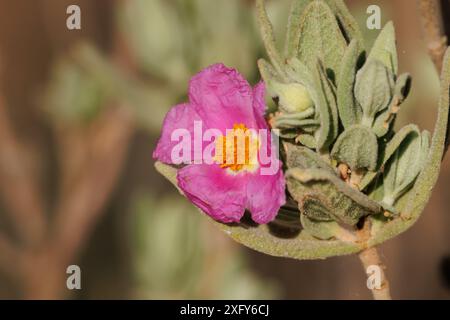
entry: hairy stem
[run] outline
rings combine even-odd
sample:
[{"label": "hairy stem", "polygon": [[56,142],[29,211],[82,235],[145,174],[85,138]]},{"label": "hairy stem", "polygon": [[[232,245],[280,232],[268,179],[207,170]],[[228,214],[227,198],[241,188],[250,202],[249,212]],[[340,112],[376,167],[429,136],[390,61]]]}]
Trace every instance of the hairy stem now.
[{"label": "hairy stem", "polygon": [[[376,247],[370,247],[363,250],[359,255],[360,260],[362,263],[365,273],[370,266],[377,266],[380,268],[381,284],[380,288],[371,288],[372,293],[375,300],[391,300],[390,289],[389,283],[385,271],[386,267],[382,263],[378,251]],[[364,221],[363,228],[356,233],[357,241],[363,245],[369,240],[371,233],[371,226],[370,222],[366,216]],[[360,170],[356,170],[351,173],[350,179],[346,182],[353,188],[359,190],[359,185],[363,174]]]},{"label": "hairy stem", "polygon": [[[385,271],[386,267],[381,261],[378,251],[376,247],[368,247],[359,254],[359,258],[362,263],[365,273],[370,266],[375,266],[379,267],[381,279],[381,284],[380,288],[370,288],[371,291],[375,300],[391,300],[390,289],[389,283]],[[370,237],[371,230],[371,226],[370,221],[366,218],[364,222],[363,228],[357,232],[358,243],[359,242],[364,245]]]},{"label": "hairy stem", "polygon": [[385,267],[382,263],[376,247],[373,247],[366,249],[359,254],[359,256],[365,271],[371,266],[378,266],[380,269],[381,282],[381,286],[378,290],[377,288],[371,289],[373,296],[375,300],[391,300],[390,288],[385,271],[384,272]]}]

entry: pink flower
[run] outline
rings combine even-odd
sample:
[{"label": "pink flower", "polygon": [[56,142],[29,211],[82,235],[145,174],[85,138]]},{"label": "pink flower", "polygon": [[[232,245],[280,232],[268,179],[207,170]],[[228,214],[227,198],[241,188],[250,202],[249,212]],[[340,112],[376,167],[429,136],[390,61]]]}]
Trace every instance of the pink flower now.
[{"label": "pink flower", "polygon": [[[263,82],[252,88],[236,70],[230,69],[220,63],[207,68],[191,79],[189,89],[189,103],[178,105],[171,109],[164,120],[162,134],[153,155],[156,160],[173,165],[172,152],[178,141],[172,141],[172,133],[177,129],[185,129],[194,137],[194,124],[197,120],[202,122],[203,129],[217,129],[224,134],[213,141],[217,146],[214,151],[216,162],[209,164],[189,164],[180,169],[177,175],[178,185],[187,197],[191,201],[211,217],[224,223],[239,222],[247,208],[255,222],[262,224],[268,223],[274,219],[279,209],[285,202],[285,184],[280,162],[277,157],[275,174],[266,175],[261,171],[268,167],[257,153],[256,162],[249,163],[252,156],[246,148],[245,155],[245,163],[230,165],[219,159],[227,156],[228,144],[217,144],[227,139],[227,130],[270,130],[264,118],[265,108],[265,87]],[[246,147],[252,142],[260,149],[266,146],[268,154],[274,149],[268,133],[266,142],[262,141],[260,136],[246,138]],[[204,141],[200,147],[205,150]],[[195,145],[193,139],[190,145]]]}]

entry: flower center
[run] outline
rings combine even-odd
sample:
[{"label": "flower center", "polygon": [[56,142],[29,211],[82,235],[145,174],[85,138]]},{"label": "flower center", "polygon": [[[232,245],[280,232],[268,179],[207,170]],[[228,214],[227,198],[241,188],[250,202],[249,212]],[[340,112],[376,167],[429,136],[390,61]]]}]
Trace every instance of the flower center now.
[{"label": "flower center", "polygon": [[218,164],[220,164],[221,168],[228,169],[230,172],[235,173],[242,171],[253,171],[257,169],[258,165],[258,159],[257,152],[259,148],[259,141],[254,131],[249,129],[243,124],[234,124],[232,129],[227,131],[226,136],[221,136],[216,139],[215,159]]}]

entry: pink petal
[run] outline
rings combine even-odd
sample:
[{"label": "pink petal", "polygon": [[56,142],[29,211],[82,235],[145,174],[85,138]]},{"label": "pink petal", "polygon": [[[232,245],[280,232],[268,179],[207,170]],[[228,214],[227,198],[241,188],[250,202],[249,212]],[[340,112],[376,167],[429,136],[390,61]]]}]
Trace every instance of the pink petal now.
[{"label": "pink petal", "polygon": [[191,79],[189,90],[190,101],[194,106],[197,112],[206,123],[209,128],[215,128],[221,130],[224,134],[226,129],[232,129],[234,124],[241,123],[245,124],[249,128],[256,128],[255,117],[253,110],[253,90],[246,80],[235,70],[226,67],[222,64],[215,64],[205,69]]},{"label": "pink petal", "polygon": [[285,196],[285,182],[281,167],[275,175],[262,175],[259,173],[251,176],[249,179],[246,192],[247,196],[247,208],[251,213],[252,219],[259,224],[265,224],[271,222],[276,216],[281,206],[285,204],[286,201]]},{"label": "pink petal", "polygon": [[265,93],[266,95],[265,83],[261,81],[253,88],[253,108],[256,116],[260,118],[264,118],[267,106],[266,108]]},{"label": "pink petal", "polygon": [[[192,139],[194,139],[194,135],[193,131],[194,125],[194,121],[200,121],[200,118],[193,107],[189,104],[181,104],[174,107],[169,111],[164,120],[162,129],[162,133],[156,148],[153,153],[153,158],[162,162],[170,164],[173,163],[171,155],[173,149],[178,143],[178,141],[171,141],[172,133],[177,129],[186,129],[190,134]],[[192,152],[191,159],[193,159],[193,147],[194,145],[192,140],[191,142],[191,150]]]},{"label": "pink petal", "polygon": [[214,219],[226,223],[239,222],[245,211],[245,201],[246,196],[245,192],[247,180],[246,175],[228,175],[226,170],[221,168],[217,165],[207,165],[189,165],[179,170],[177,175],[178,185],[185,194],[188,199]]}]

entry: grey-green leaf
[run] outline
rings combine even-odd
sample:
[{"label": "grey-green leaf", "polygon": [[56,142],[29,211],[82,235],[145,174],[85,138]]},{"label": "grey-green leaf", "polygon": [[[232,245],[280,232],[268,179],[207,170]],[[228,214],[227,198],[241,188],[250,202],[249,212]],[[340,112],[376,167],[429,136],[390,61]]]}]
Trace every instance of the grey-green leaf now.
[{"label": "grey-green leaf", "polygon": [[322,199],[320,194],[309,193],[304,195],[299,203],[299,208],[301,213],[309,218],[314,220],[318,222],[322,222],[333,221],[331,212],[331,208],[326,207],[326,199]]},{"label": "grey-green leaf", "polygon": [[358,60],[360,56],[359,42],[356,40],[352,40],[346,51],[342,61],[338,75],[337,84],[337,104],[341,121],[344,128],[348,128],[353,125],[361,123],[362,113],[361,108],[356,101],[354,95],[354,89],[356,77]]},{"label": "grey-green leaf", "polygon": [[269,62],[264,59],[259,59],[258,62],[258,66],[261,76],[267,85],[269,85],[272,81],[276,81],[281,82],[283,79],[277,72]]},{"label": "grey-green leaf", "polygon": [[307,147],[311,149],[313,149],[317,148],[317,145],[315,137],[313,135],[304,133],[306,134],[300,134],[296,137],[296,141]]},{"label": "grey-green leaf", "polygon": [[395,84],[393,98],[390,104],[389,108],[377,115],[375,121],[373,125],[373,130],[375,134],[379,137],[383,137],[392,130],[395,120],[400,109],[401,104],[405,101],[409,94],[411,86],[412,80],[410,75],[406,73],[399,76]]},{"label": "grey-green leaf", "polygon": [[[288,22],[286,42],[285,45],[285,51],[286,57],[291,58],[297,55],[298,49],[298,40],[300,36],[301,20],[302,14],[306,6],[314,0],[294,0],[292,3]],[[349,44],[354,38],[362,44],[365,42],[361,31],[355,19],[350,13],[343,0],[325,0],[325,1],[333,12],[338,21],[344,36]]]},{"label": "grey-green leaf", "polygon": [[299,130],[294,128],[289,128],[291,129],[282,129],[276,134],[281,138],[289,140],[297,138],[299,134]]},{"label": "grey-green leaf", "polygon": [[338,72],[347,44],[339,27],[337,20],[329,6],[322,1],[314,1],[306,7],[302,15],[300,26],[300,34],[298,48],[298,56],[300,60],[308,66],[314,67],[318,58],[323,62],[327,72],[331,79],[335,80],[336,73]]},{"label": "grey-green leaf", "polygon": [[300,219],[301,219],[301,223],[304,229],[314,237],[323,240],[328,240],[334,237],[339,233],[340,227],[338,223],[334,221],[321,221],[313,219],[304,214],[301,214]]},{"label": "grey-green leaf", "polygon": [[349,11],[343,0],[326,0],[326,1],[335,14],[339,22],[341,28],[348,43],[350,43],[353,39],[357,40],[360,44],[361,48],[360,49],[364,52],[364,38],[356,20]]},{"label": "grey-green leaf", "polygon": [[420,172],[423,168],[425,161],[429,151],[429,142],[430,136],[428,132],[425,130],[423,134],[410,134],[403,142],[397,150],[385,169],[383,182],[384,190],[384,197],[383,202],[391,206],[411,187]]},{"label": "grey-green leaf", "polygon": [[[314,135],[316,142],[316,149],[320,150],[325,149],[328,145],[330,134],[330,130],[333,130],[332,118],[325,95],[321,91],[321,81],[318,74],[310,71],[300,60],[294,58],[287,61],[289,68],[286,69],[288,76],[295,81],[304,85],[307,89],[315,106],[315,118],[320,121],[320,126]],[[317,66],[317,59],[315,62],[315,66]]]},{"label": "grey-green leaf", "polygon": [[364,168],[372,171],[376,170],[378,157],[378,143],[375,134],[367,127],[360,125],[355,125],[346,130],[340,135],[333,148],[331,155],[333,158],[341,163],[347,164],[352,170],[362,169]]},{"label": "grey-green leaf", "polygon": [[305,8],[312,0],[293,0],[292,2],[289,16],[288,21],[286,37],[285,46],[285,56],[289,59],[297,56],[298,50],[298,45],[300,34],[301,20],[302,14]]},{"label": "grey-green leaf", "polygon": [[396,219],[388,223],[371,238],[367,245],[373,246],[377,245],[407,230],[417,221],[428,202],[438,179],[442,158],[444,154],[445,145],[448,129],[448,121],[450,102],[449,103],[450,93],[450,49],[447,49],[443,64],[443,69],[441,77],[441,93],[439,102],[438,115],[428,156],[423,169],[414,184],[414,188],[408,194],[408,198],[405,200],[406,204],[402,212],[402,219]]},{"label": "grey-green leaf", "polygon": [[386,24],[386,25],[380,33],[375,42],[369,55],[368,60],[377,60],[381,62],[396,76],[398,72],[398,58],[397,53],[396,42],[395,29],[392,21]]},{"label": "grey-green leaf", "polygon": [[361,217],[373,214],[379,213],[381,209],[380,205],[372,200],[362,193],[352,188],[337,176],[321,169],[307,169],[296,168],[290,169],[285,174],[289,191],[292,196],[298,203],[302,203],[304,197],[311,193],[319,195],[324,207],[333,208],[330,213],[339,222],[350,225],[355,225],[359,221]]},{"label": "grey-green leaf", "polygon": [[321,169],[326,171],[332,174],[336,175],[335,170],[324,159],[319,156],[319,154],[305,147],[289,143],[284,143],[284,146],[286,154],[286,162],[287,168],[317,169]]},{"label": "grey-green leaf", "polygon": [[263,41],[268,55],[270,59],[272,64],[276,70],[280,75],[284,74],[283,67],[284,63],[282,58],[276,47],[275,38],[273,28],[269,18],[264,4],[264,0],[257,0],[256,4],[259,24]]},{"label": "grey-green leaf", "polygon": [[[251,226],[243,224],[236,224],[230,225],[219,223],[204,215],[205,218],[210,220],[213,224],[227,235],[239,243],[257,251],[274,256],[291,258],[305,260],[324,259],[328,257],[346,255],[356,253],[360,251],[364,248],[362,244],[337,240],[324,241],[316,239],[308,233],[299,231],[293,234],[291,229],[286,231],[286,235],[273,232],[272,224],[265,225]],[[176,180],[177,170],[170,166],[157,162],[155,166],[158,172],[168,179],[178,189]]]},{"label": "grey-green leaf", "polygon": [[400,109],[401,104],[405,101],[409,94],[411,86],[412,80],[410,75],[406,73],[399,76],[395,84],[393,98],[388,109],[377,115],[375,121],[373,125],[373,131],[378,137],[382,137],[392,130],[396,117]]},{"label": "grey-green leaf", "polygon": [[[411,124],[404,127],[398,132],[394,136],[386,145],[380,156],[381,159],[377,169],[383,168],[403,142],[411,135],[420,135],[420,130],[415,124]],[[365,175],[360,184],[361,190],[365,190],[368,185],[372,183],[372,182],[379,173],[374,171],[373,172],[369,172]]]},{"label": "grey-green leaf", "polygon": [[323,95],[323,99],[326,103],[328,107],[328,112],[330,116],[330,128],[328,137],[326,143],[324,147],[327,148],[333,144],[338,134],[339,126],[339,119],[337,103],[336,96],[336,89],[328,78],[324,67],[321,61],[319,60],[316,67],[317,72],[320,86],[321,85],[319,92]]},{"label": "grey-green leaf", "polygon": [[356,99],[361,106],[363,111],[363,117],[362,124],[372,127],[376,114],[386,109],[391,101],[394,84],[394,78],[392,72],[377,60],[369,60],[357,74],[355,89],[355,95]]},{"label": "grey-green leaf", "polygon": [[395,113],[394,115],[389,107],[377,115],[374,122],[373,121],[372,131],[375,133],[377,137],[381,138],[387,135],[393,128],[393,126],[395,118]]}]

